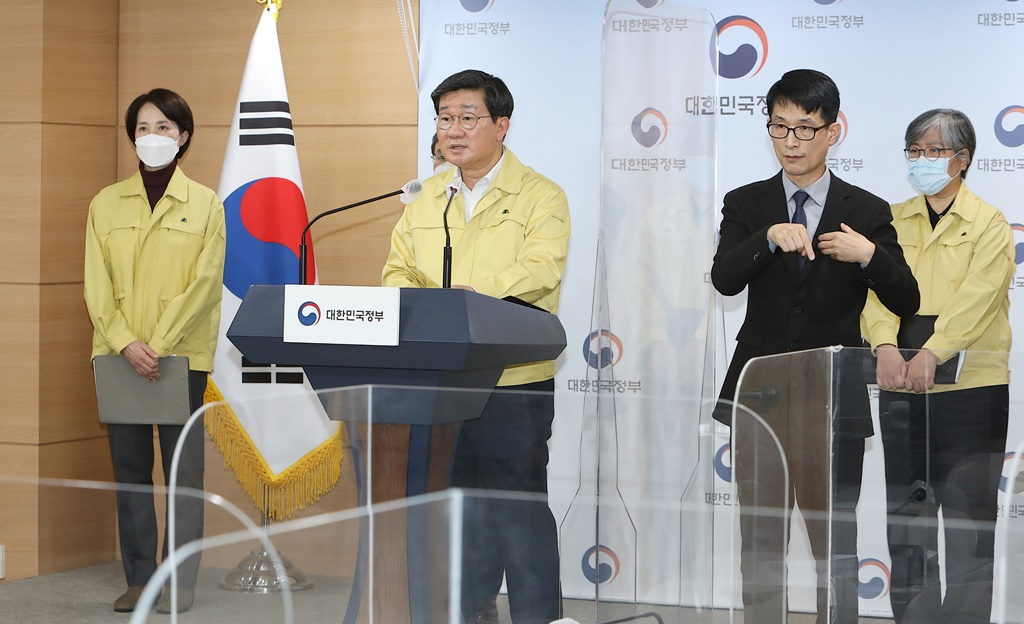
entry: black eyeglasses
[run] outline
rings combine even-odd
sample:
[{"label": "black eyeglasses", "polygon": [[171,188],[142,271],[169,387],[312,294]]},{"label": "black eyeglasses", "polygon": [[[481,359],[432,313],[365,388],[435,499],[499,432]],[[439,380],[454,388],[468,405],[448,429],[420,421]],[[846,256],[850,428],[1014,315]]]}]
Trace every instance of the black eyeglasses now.
[{"label": "black eyeglasses", "polygon": [[789,127],[783,124],[769,122],[766,125],[769,135],[775,139],[786,139],[791,131],[797,139],[803,141],[809,141],[815,138],[817,132],[829,126],[831,124],[825,124],[818,127],[803,126]]},{"label": "black eyeglasses", "polygon": [[457,120],[463,129],[468,130],[474,129],[480,119],[488,119],[491,115],[477,115],[468,113],[464,113],[460,115],[442,114],[434,118],[438,129],[445,130],[450,129],[455,121]]},{"label": "black eyeglasses", "polygon": [[941,155],[942,151],[958,151],[953,148],[933,146],[929,146],[924,148],[907,148],[903,150],[908,161],[913,162],[917,161],[922,155],[929,161],[936,161]]}]

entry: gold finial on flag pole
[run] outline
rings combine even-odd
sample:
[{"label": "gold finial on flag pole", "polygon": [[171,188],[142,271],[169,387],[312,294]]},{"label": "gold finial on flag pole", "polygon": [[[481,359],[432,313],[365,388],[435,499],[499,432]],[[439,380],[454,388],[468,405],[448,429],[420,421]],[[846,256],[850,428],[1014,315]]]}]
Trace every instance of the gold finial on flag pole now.
[{"label": "gold finial on flag pole", "polygon": [[272,14],[276,22],[284,0],[255,0],[259,4],[267,5],[267,10],[272,12]]}]

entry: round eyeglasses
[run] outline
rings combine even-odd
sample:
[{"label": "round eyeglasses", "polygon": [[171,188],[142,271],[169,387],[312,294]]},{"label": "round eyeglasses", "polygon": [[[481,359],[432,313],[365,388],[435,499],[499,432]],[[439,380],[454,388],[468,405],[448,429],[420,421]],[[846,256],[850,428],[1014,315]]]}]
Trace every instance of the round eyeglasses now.
[{"label": "round eyeglasses", "polygon": [[933,146],[929,146],[924,148],[906,148],[903,150],[908,161],[913,162],[917,161],[922,155],[929,161],[935,161],[939,159],[943,151],[957,151],[953,148]]},{"label": "round eyeglasses", "polygon": [[469,113],[465,113],[458,115],[442,114],[434,118],[437,128],[442,130],[446,130],[450,129],[455,121],[457,120],[461,127],[466,130],[470,130],[476,127],[479,120],[490,118],[490,115],[477,115]]}]

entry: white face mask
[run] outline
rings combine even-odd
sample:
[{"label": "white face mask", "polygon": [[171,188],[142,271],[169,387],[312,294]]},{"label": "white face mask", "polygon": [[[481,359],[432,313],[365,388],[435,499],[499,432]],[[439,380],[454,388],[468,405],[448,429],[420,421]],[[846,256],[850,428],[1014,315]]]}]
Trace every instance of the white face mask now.
[{"label": "white face mask", "polygon": [[174,160],[179,150],[178,139],[155,134],[149,134],[137,138],[135,142],[136,149],[139,159],[147,166],[154,169],[164,167]]},{"label": "white face mask", "polygon": [[444,161],[434,167],[433,174],[436,175],[443,173],[448,170],[454,167],[454,165],[448,161]]}]

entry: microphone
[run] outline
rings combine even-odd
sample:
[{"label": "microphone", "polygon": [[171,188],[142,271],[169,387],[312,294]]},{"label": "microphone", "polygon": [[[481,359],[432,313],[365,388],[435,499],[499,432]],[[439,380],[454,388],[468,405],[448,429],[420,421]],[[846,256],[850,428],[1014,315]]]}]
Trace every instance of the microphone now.
[{"label": "microphone", "polygon": [[299,248],[299,285],[307,285],[307,235],[312,225],[323,217],[377,201],[400,195],[400,201],[407,205],[418,199],[422,191],[422,182],[416,178],[406,183],[401,189],[358,202],[335,208],[321,213],[308,222],[302,232]]},{"label": "microphone", "polygon": [[742,400],[751,401],[761,401],[767,407],[771,407],[778,404],[782,394],[780,388],[774,384],[769,384],[760,390],[742,390],[738,392],[738,398]]},{"label": "microphone", "polygon": [[450,243],[450,233],[447,219],[447,215],[451,204],[454,198],[459,192],[459,187],[453,184],[448,187],[449,197],[443,213],[443,223],[445,235],[445,246],[443,250],[443,259],[442,288],[446,289],[451,287],[452,253],[452,249]]},{"label": "microphone", "polygon": [[909,485],[909,494],[907,500],[903,502],[900,506],[893,510],[889,515],[898,515],[913,504],[927,501],[930,504],[934,505],[935,501],[935,495],[928,483],[923,480],[919,479]]}]

